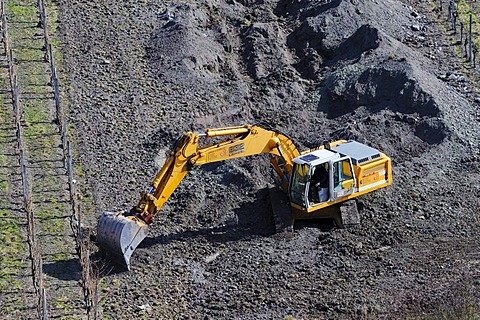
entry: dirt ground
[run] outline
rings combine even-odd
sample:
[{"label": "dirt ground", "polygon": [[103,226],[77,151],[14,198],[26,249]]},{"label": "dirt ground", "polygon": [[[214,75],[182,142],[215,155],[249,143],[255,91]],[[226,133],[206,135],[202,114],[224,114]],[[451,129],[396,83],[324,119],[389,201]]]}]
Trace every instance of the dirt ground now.
[{"label": "dirt ground", "polygon": [[162,210],[150,233],[132,257],[132,272],[113,272],[102,279],[101,314],[103,319],[286,319],[345,319],[431,317],[459,312],[473,306],[480,311],[480,222],[478,212],[480,201],[480,109],[476,101],[478,85],[463,73],[459,58],[453,55],[447,32],[437,20],[433,1],[357,0],[310,1],[294,0],[110,1],[93,2],[59,0],[65,61],[69,82],[69,119],[78,135],[77,143],[88,186],[83,199],[93,199],[96,212],[85,223],[94,229],[100,212],[127,209],[136,204],[139,192],[148,186],[175,139],[186,131],[248,123],[277,129],[291,137],[300,149],[317,146],[325,141],[349,137],[378,148],[393,159],[394,185],[358,199],[362,223],[353,229],[337,229],[328,221],[297,224],[293,235],[275,234],[266,186],[272,180],[267,158],[260,156],[208,165],[191,171]]}]

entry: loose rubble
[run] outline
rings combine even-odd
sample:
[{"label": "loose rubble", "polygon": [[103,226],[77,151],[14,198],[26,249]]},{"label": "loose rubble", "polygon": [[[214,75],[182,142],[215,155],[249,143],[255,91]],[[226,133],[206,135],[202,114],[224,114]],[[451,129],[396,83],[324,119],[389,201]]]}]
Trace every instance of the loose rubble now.
[{"label": "loose rubble", "polygon": [[255,319],[306,319],[399,318],[434,315],[480,301],[478,261],[480,186],[480,118],[475,93],[477,89],[455,66],[457,60],[432,44],[440,41],[429,6],[418,1],[337,0],[333,1],[282,0],[248,1],[101,1],[59,1],[66,71],[69,80],[69,118],[75,131],[88,185],[84,197],[93,199],[97,211],[85,222],[94,227],[100,212],[131,208],[137,201],[138,193],[147,187],[175,139],[186,131],[247,123],[278,129],[291,137],[301,149],[339,138],[351,138],[370,144],[391,156],[394,164],[394,184],[390,187],[359,198],[362,225],[352,229],[337,229],[329,220],[298,223],[293,234],[274,234],[266,184],[272,180],[267,158],[260,156],[208,165],[192,170],[163,208],[148,237],[132,257],[132,272],[107,274],[102,280],[102,316],[120,319],[136,318],[140,311],[150,318]]}]

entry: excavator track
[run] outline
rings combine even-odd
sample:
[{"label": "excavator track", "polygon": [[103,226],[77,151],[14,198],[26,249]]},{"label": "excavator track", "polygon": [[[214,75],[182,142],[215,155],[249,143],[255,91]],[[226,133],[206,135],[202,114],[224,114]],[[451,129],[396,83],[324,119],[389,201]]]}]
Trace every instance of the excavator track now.
[{"label": "excavator track", "polygon": [[356,201],[355,199],[343,202],[340,206],[341,226],[341,227],[346,228],[350,228],[356,226],[360,224],[360,216],[357,208]]},{"label": "excavator track", "polygon": [[293,232],[294,218],[288,199],[287,195],[277,188],[269,184],[268,188],[272,210],[275,226],[275,233],[288,232]]}]

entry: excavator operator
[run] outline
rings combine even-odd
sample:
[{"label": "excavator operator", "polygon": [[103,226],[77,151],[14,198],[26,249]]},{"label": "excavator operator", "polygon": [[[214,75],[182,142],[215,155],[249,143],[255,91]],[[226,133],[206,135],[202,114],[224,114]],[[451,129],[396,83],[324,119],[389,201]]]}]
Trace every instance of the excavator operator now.
[{"label": "excavator operator", "polygon": [[328,200],[328,172],[324,164],[321,164],[316,167],[312,176],[312,180],[311,185],[313,185],[312,191],[313,193],[313,202],[323,202]]}]

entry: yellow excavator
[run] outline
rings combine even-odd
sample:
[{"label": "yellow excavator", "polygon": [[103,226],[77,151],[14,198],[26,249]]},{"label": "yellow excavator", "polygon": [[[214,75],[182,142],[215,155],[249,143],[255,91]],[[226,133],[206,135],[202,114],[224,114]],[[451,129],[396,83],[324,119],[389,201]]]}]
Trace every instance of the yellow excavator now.
[{"label": "yellow excavator", "polygon": [[337,225],[342,226],[359,223],[358,211],[352,210],[351,199],[389,185],[392,181],[392,170],[390,158],[376,149],[358,142],[341,140],[325,144],[316,148],[299,152],[291,139],[281,133],[250,125],[243,126],[208,129],[203,133],[186,132],[178,141],[148,189],[142,193],[139,202],[132,210],[114,213],[106,212],[101,215],[97,227],[97,240],[100,248],[130,270],[130,258],[135,249],[147,235],[148,225],[152,223],[162,207],[192,167],[214,162],[264,153],[271,155],[270,162],[276,173],[276,189],[281,190],[282,198],[274,188],[270,189],[273,210],[284,210],[287,206],[291,224],[296,219],[323,218],[334,218]]}]

